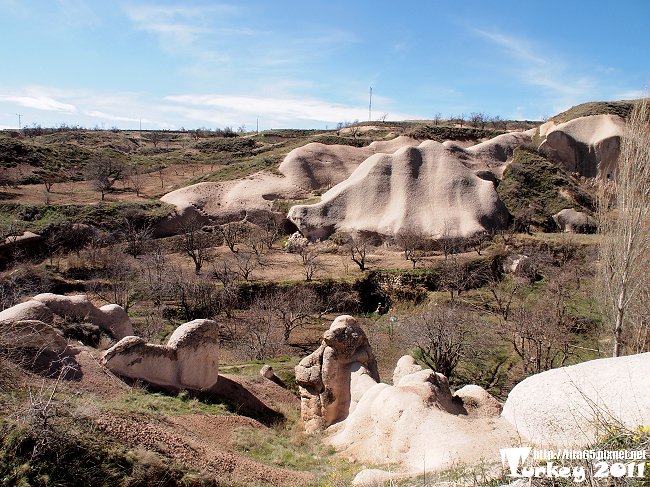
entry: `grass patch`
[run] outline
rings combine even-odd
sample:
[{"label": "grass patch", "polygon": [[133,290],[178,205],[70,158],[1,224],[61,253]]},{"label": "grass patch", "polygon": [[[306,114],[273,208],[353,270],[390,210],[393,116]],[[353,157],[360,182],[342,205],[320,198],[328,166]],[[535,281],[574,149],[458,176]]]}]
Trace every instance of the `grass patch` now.
[{"label": "grass patch", "polygon": [[135,389],[124,394],[118,398],[108,401],[103,405],[109,410],[116,410],[133,413],[146,414],[182,415],[195,414],[229,415],[230,413],[226,405],[219,403],[213,403],[193,397],[186,392],[182,392],[177,395],[170,395],[159,393],[142,391]]},{"label": "grass patch", "polygon": [[295,470],[310,471],[316,478],[316,485],[350,485],[353,478],[362,467],[348,462],[336,454],[335,450],[330,446],[324,445],[319,434],[308,435],[303,432],[300,424],[295,417],[285,423],[266,430],[243,428],[236,431],[234,437],[234,444],[236,448],[258,462],[263,464],[282,467]]},{"label": "grass patch", "polygon": [[35,205],[10,202],[0,203],[0,226],[14,225],[18,230],[28,230],[39,233],[66,222],[83,223],[107,230],[113,230],[119,227],[123,222],[125,215],[134,215],[144,223],[153,224],[163,219],[173,211],[174,206],[157,201],[142,203],[124,203],[120,202],[100,203],[89,205]]},{"label": "grass patch", "polygon": [[308,205],[315,204],[320,202],[321,197],[314,197],[306,199],[298,200],[290,200],[282,199],[274,200],[272,206],[272,211],[287,214],[290,208],[297,205]]},{"label": "grass patch", "polygon": [[368,145],[374,140],[369,138],[364,138],[342,137],[329,134],[324,134],[313,138],[310,142],[314,142],[329,145],[346,145],[356,147],[363,147]]},{"label": "grass patch", "polygon": [[485,138],[492,138],[505,133],[504,131],[466,127],[437,126],[431,125],[422,125],[408,132],[407,135],[413,138],[420,139],[427,139],[442,142],[449,140],[458,140],[462,141],[469,140],[477,140]]},{"label": "grass patch", "polygon": [[551,120],[560,123],[567,122],[576,118],[595,115],[609,114],[616,115],[627,118],[633,107],[634,101],[622,100],[624,101],[596,102],[590,102],[578,105],[558,114],[551,118]]}]

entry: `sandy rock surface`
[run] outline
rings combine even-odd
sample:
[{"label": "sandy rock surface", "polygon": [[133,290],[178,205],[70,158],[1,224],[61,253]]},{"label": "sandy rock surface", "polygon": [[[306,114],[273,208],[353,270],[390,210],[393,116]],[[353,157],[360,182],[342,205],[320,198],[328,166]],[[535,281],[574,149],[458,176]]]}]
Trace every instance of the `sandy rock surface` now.
[{"label": "sandy rock surface", "polygon": [[362,162],[350,177],[324,194],[321,202],[311,205],[299,205],[291,208],[288,215],[304,235],[313,238],[325,238],[337,231],[355,232],[362,231],[388,236],[393,236],[404,232],[419,233],[431,238],[438,238],[443,235],[468,236],[482,231],[499,229],[506,224],[508,215],[506,208],[499,199],[493,182],[477,176],[475,167],[466,151],[460,148],[454,148],[432,141],[425,141],[418,146],[403,148],[392,154],[376,154]]},{"label": "sandy rock surface", "polygon": [[345,419],[358,400],[369,387],[379,381],[376,361],[365,334],[355,319],[347,314],[336,318],[328,330],[324,333],[321,346],[314,352],[302,360],[296,367],[296,381],[299,386],[301,401],[301,415],[306,431],[313,432]]},{"label": "sandy rock surface", "polygon": [[527,378],[515,386],[505,402],[502,415],[521,435],[539,446],[580,448],[594,441],[607,425],[620,423],[633,429],[640,425],[650,425],[650,353],[594,360],[570,366],[550,370]]},{"label": "sandy rock surface", "polygon": [[169,339],[166,345],[147,344],[142,338],[133,336],[125,337],[105,352],[102,362],[106,367],[116,374],[134,379],[138,379],[161,387],[175,389],[208,390],[216,384],[218,376],[219,344],[219,328],[215,321],[199,319],[183,324],[176,329]]},{"label": "sandy rock surface", "polygon": [[580,117],[565,123],[556,124],[553,120],[544,124],[540,127],[539,135],[546,139],[539,145],[539,150],[553,160],[562,164],[567,171],[574,172],[586,177],[595,177],[599,175],[606,177],[613,175],[620,148],[620,141],[625,125],[624,119],[616,115],[593,115],[595,116]]},{"label": "sandy rock surface", "polygon": [[564,209],[557,213],[552,217],[560,230],[564,232],[575,233],[595,233],[597,226],[596,220],[585,212],[578,211],[573,208],[567,208],[569,209]]}]

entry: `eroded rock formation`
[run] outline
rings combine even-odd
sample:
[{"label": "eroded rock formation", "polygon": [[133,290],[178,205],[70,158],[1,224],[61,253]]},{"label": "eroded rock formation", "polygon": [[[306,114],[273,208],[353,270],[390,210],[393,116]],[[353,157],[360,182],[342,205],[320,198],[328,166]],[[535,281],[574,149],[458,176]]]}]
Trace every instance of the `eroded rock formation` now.
[{"label": "eroded rock formation", "polygon": [[307,238],[326,238],[336,231],[363,232],[385,236],[393,236],[406,232],[421,235],[427,238],[439,238],[443,236],[468,236],[484,231],[490,231],[506,227],[509,213],[498,197],[494,183],[485,165],[474,163],[471,153],[459,147],[426,140],[418,146],[403,148],[392,154],[375,154],[360,164],[350,177],[325,193],[318,204],[293,206],[287,215]]},{"label": "eroded rock formation", "polygon": [[565,123],[557,124],[551,120],[540,127],[539,135],[544,138],[538,149],[552,160],[561,164],[567,171],[577,173],[582,176],[589,177],[600,176],[606,178],[613,177],[620,148],[620,142],[624,129],[625,123],[624,119],[616,115],[593,115],[595,116],[580,117]]},{"label": "eroded rock formation", "polygon": [[219,327],[213,320],[197,319],[179,326],[170,337],[166,345],[149,344],[142,338],[134,336],[125,337],[105,352],[102,363],[113,372],[124,377],[141,380],[160,387],[176,390],[186,389],[202,391],[208,390],[217,384],[219,353]]},{"label": "eroded rock formation", "polygon": [[306,431],[313,432],[345,419],[368,387],[379,381],[376,361],[366,337],[357,320],[350,316],[344,315],[335,319],[327,332],[324,333],[321,346],[310,355],[304,358],[295,368],[296,376],[301,398],[301,415]]}]

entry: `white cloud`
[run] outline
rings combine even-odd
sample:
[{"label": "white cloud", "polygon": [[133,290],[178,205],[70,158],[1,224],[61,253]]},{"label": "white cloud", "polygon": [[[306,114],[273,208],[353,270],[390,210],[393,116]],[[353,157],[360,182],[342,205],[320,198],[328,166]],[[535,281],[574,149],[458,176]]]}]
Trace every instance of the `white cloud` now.
[{"label": "white cloud", "polygon": [[[237,11],[237,7],[226,5],[198,6],[169,6],[147,5],[126,5],[124,10],[137,29],[149,32],[159,36],[163,48],[189,47],[195,44],[200,36],[214,31],[212,27],[208,27],[207,19],[214,14],[225,14]],[[223,31],[223,35],[232,35],[236,30],[228,29]]]},{"label": "white cloud", "polygon": [[0,95],[0,101],[12,102],[18,105],[39,110],[49,111],[68,112],[70,113],[75,111],[76,107],[73,105],[68,103],[64,103],[47,96],[20,96]]},{"label": "white cloud", "polygon": [[[178,111],[189,118],[214,121],[229,119],[229,124],[237,124],[244,120],[253,120],[258,117],[281,124],[295,124],[301,121],[310,122],[322,122],[333,123],[357,120],[366,120],[368,112],[367,106],[349,106],[312,98],[264,97],[242,96],[236,96],[221,94],[204,94],[200,95],[186,94],[185,95],[167,96],[163,99],[178,104]],[[392,114],[391,118],[401,117],[410,118],[407,114]],[[387,98],[383,101],[388,103]]]}]

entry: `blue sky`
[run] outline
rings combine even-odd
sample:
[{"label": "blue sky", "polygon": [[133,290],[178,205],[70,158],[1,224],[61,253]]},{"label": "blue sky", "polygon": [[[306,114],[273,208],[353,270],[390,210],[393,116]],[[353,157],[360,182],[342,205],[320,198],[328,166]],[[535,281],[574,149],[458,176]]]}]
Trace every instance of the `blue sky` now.
[{"label": "blue sky", "polygon": [[343,121],[367,120],[369,88],[373,87],[373,120],[387,113],[387,120],[416,119],[480,112],[505,118],[534,119],[552,115],[580,102],[639,97],[650,83],[650,35],[646,25],[650,15],[650,0],[538,1],[534,2],[473,0],[455,1],[312,1],[256,0],[225,3],[200,1],[0,0],[0,57],[4,64],[0,78],[0,128],[17,128],[20,113],[24,125],[70,125],[154,129],[245,127],[276,128],[330,128]]}]

